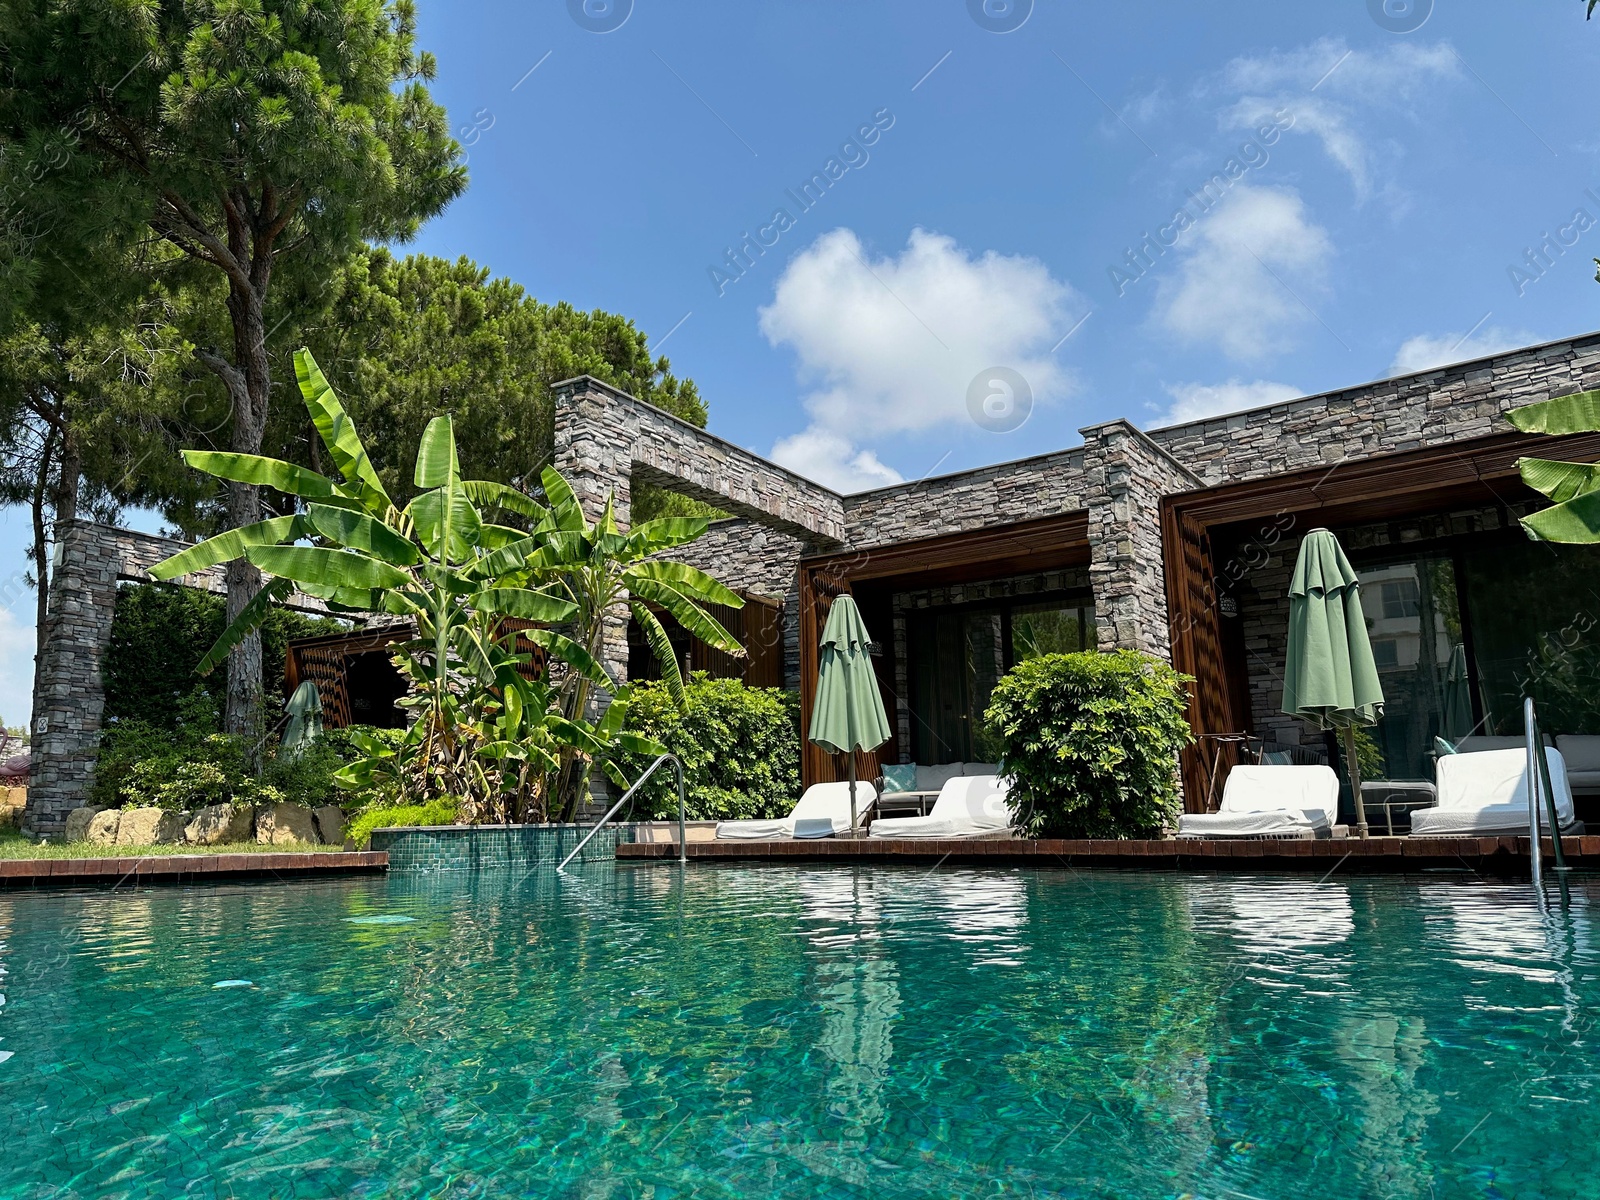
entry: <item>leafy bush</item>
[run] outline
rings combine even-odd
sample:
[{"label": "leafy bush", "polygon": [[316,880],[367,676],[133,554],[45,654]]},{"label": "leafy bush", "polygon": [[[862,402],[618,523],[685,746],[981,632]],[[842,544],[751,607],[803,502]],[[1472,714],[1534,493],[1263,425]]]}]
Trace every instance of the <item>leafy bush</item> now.
[{"label": "leafy bush", "polygon": [[[134,719],[159,728],[176,728],[195,689],[201,689],[221,706],[226,672],[218,670],[203,679],[194,675],[197,665],[225,628],[225,598],[195,589],[134,583],[120,588],[104,668],[107,726]],[[281,703],[286,647],[290,640],[341,631],[346,624],[273,608],[262,625],[264,694],[270,706]]]},{"label": "leafy bush", "polygon": [[1024,832],[1033,837],[1150,837],[1175,822],[1178,810],[1177,752],[1190,741],[1185,685],[1193,680],[1153,657],[1127,650],[1048,655],[1018,664],[994,689],[985,719],[1002,740],[1005,765]]},{"label": "leafy bush", "polygon": [[346,828],[346,838],[359,849],[365,849],[374,829],[396,826],[437,826],[455,824],[459,814],[459,804],[453,799],[445,798],[418,805],[392,806],[378,806],[365,809],[354,818]]},{"label": "leafy bush", "polygon": [[258,776],[251,768],[247,741],[217,732],[216,706],[207,692],[197,690],[178,706],[178,719],[171,728],[140,721],[123,721],[105,732],[98,757],[89,803],[109,807],[152,806],[181,811],[222,803],[263,806],[287,801],[313,807],[349,801],[336,788],[332,778],[350,756],[350,730],[331,731],[295,760],[268,755]]},{"label": "leafy bush", "polygon": [[[684,685],[685,706],[677,706],[665,682],[645,682],[634,685],[627,715],[627,728],[660,742],[684,761],[688,816],[692,819],[733,819],[787,816],[800,794],[798,700],[794,694],[780,689],[747,688],[740,680],[713,679],[699,671]],[[643,819],[677,817],[676,787],[671,771],[664,768],[647,783],[633,812]],[[635,780],[650,764],[652,757],[632,754],[620,762],[628,779]]]}]

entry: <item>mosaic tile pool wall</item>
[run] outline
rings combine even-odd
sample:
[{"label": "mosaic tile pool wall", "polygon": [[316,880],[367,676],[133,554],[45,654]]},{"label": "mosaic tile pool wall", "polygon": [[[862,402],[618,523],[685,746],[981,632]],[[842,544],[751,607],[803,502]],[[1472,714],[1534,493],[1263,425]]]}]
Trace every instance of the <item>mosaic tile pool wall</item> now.
[{"label": "mosaic tile pool wall", "polygon": [[[557,866],[590,829],[589,825],[543,825],[408,827],[375,830],[371,837],[371,850],[388,852],[390,871],[468,871],[522,867]],[[625,831],[610,825],[598,833],[583,849],[578,861],[588,862],[615,860],[617,842]]]}]

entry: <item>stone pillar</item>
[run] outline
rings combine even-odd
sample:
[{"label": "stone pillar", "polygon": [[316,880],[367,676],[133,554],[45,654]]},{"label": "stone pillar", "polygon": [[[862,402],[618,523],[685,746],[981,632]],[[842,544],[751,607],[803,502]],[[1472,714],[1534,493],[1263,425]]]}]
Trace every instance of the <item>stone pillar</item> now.
[{"label": "stone pillar", "polygon": [[[555,385],[554,467],[567,479],[590,521],[599,520],[610,497],[618,526],[626,530],[631,525],[631,486],[633,451],[637,430],[630,427],[624,406],[613,402],[604,385],[586,376]],[[601,651],[602,663],[620,683],[628,678],[627,609],[620,605],[605,621]]]},{"label": "stone pillar", "polygon": [[1170,628],[1164,576],[1160,502],[1163,496],[1200,487],[1201,481],[1131,424],[1121,419],[1083,429],[1091,556],[1090,577],[1094,594],[1099,650],[1133,649],[1170,659]]},{"label": "stone pillar", "polygon": [[115,545],[107,540],[108,530],[89,522],[77,521],[58,527],[50,595],[47,648],[36,668],[39,678],[35,691],[41,709],[33,714],[31,779],[22,828],[31,835],[60,834],[69,812],[87,802],[104,710],[102,668],[116,603],[119,559]]}]

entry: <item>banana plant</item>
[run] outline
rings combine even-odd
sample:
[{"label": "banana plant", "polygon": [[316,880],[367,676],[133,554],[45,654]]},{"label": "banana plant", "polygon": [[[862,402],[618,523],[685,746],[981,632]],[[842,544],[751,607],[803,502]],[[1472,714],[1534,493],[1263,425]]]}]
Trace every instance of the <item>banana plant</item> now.
[{"label": "banana plant", "polygon": [[[1523,482],[1552,501],[1551,506],[1520,520],[1530,538],[1557,543],[1600,544],[1600,464],[1568,462],[1522,456],[1517,463]],[[1600,431],[1600,391],[1589,391],[1564,396],[1515,409],[1505,414],[1512,424],[1524,432],[1563,435]]]},{"label": "banana plant", "polygon": [[[609,497],[597,521],[589,522],[569,482],[552,468],[545,468],[540,477],[548,515],[525,540],[501,548],[506,561],[487,560],[487,570],[512,569],[512,560],[521,561],[521,569],[575,606],[574,636],[586,661],[603,660],[606,627],[625,606],[641,629],[671,694],[680,705],[684,703],[682,673],[657,608],[702,642],[735,657],[744,657],[744,647],[703,606],[711,604],[740,609],[744,600],[702,570],[661,556],[700,537],[710,525],[706,518],[667,518],[646,522],[623,533],[616,523],[614,497]],[[560,800],[556,820],[572,820],[585,792],[596,749],[575,736],[563,747],[558,771],[546,787]],[[603,681],[596,672],[569,671],[557,689],[561,714],[573,729],[589,715],[597,686],[615,694],[615,684]],[[609,710],[598,728],[620,730],[620,716],[613,719]]]},{"label": "banana plant", "polygon": [[[418,449],[414,478],[419,494],[402,510],[386,494],[355,427],[308,350],[295,354],[296,377],[309,412],[338,475],[325,475],[276,459],[227,452],[185,451],[189,465],[223,479],[272,487],[299,501],[299,511],[225,532],[153,567],[152,576],[166,581],[245,556],[272,579],[207,654],[201,670],[213,666],[293,588],[322,599],[335,611],[390,614],[414,622],[417,637],[401,647],[400,664],[413,680],[415,718],[391,762],[375,749],[342,780],[353,787],[392,777],[403,795],[453,794],[486,819],[533,813],[570,821],[594,762],[625,787],[612,761],[619,753],[661,753],[659,746],[622,731],[627,692],[602,664],[606,621],[627,601],[681,704],[682,682],[670,643],[651,605],[657,605],[702,640],[733,655],[744,651],[702,604],[741,606],[742,600],[702,571],[658,556],[703,534],[709,522],[702,518],[665,518],[621,533],[609,499],[599,522],[588,523],[567,480],[548,467],[542,477],[545,505],[502,483],[462,480],[450,417],[431,420]],[[519,636],[538,648],[545,662],[538,668],[516,648]],[[597,688],[613,696],[603,717],[589,711]],[[523,523],[519,528],[486,519],[502,513]],[[550,663],[561,664],[560,682],[552,682]]]}]

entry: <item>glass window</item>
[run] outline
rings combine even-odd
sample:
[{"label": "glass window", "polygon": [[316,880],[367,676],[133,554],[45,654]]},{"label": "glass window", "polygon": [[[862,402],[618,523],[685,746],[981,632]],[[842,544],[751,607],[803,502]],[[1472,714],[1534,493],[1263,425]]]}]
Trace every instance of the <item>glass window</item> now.
[{"label": "glass window", "polygon": [[1011,612],[1011,643],[1013,664],[1049,654],[1077,652],[1094,648],[1093,608],[1083,606],[1064,606],[1052,605],[1019,606]]}]

